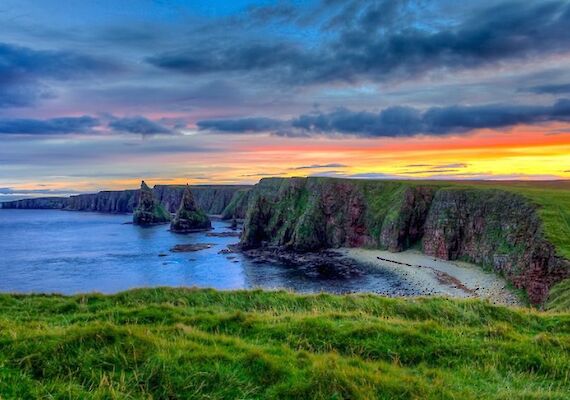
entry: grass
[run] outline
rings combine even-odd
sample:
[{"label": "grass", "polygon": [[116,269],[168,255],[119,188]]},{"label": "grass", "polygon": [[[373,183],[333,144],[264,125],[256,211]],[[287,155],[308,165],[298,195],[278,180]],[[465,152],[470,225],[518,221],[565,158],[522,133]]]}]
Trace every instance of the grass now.
[{"label": "grass", "polygon": [[283,292],[242,291],[234,292],[161,288],[133,290],[112,296],[92,295],[68,297],[39,295],[0,295],[0,398],[157,399],[161,398],[254,399],[411,399],[470,399],[489,398],[566,399],[570,390],[570,314],[505,308],[478,301],[454,301],[437,298],[405,300],[366,295],[296,295]]},{"label": "grass", "polygon": [[549,295],[549,299],[546,306],[549,310],[558,311],[563,311],[570,312],[570,279],[567,279],[554,286],[551,290]]}]

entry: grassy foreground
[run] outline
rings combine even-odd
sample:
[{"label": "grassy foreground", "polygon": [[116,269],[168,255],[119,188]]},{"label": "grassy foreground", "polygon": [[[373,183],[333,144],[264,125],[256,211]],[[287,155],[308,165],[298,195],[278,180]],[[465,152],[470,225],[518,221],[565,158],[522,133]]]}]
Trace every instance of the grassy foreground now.
[{"label": "grassy foreground", "polygon": [[279,399],[337,399],[408,398],[467,399],[494,398],[564,399],[570,392],[570,313],[547,313],[494,306],[480,301],[454,301],[434,298],[409,300],[391,299],[368,295],[340,296],[327,295],[303,296],[280,292],[245,291],[233,292],[161,288],[135,290],[112,296],[94,295],[68,297],[35,295],[0,295],[0,398],[98,398],[132,399],[136,398]]}]

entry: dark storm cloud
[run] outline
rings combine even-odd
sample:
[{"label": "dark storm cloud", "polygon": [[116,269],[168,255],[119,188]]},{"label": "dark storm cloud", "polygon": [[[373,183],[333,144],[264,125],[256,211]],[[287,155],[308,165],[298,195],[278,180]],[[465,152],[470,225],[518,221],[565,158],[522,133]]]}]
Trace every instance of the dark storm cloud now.
[{"label": "dark storm cloud", "polygon": [[104,72],[116,71],[118,67],[108,62],[99,60],[95,58],[68,51],[56,51],[34,50],[29,48],[0,43],[0,82],[26,81],[30,79],[43,78],[48,78],[58,80],[66,80],[92,74],[98,74]]},{"label": "dark storm cloud", "polygon": [[444,135],[468,132],[475,129],[499,129],[521,124],[533,124],[554,121],[570,121],[570,99],[560,99],[551,106],[503,105],[433,107],[424,111],[409,107],[389,107],[377,113],[364,111],[358,112],[342,109],[328,113],[305,114],[288,121],[264,118],[212,120],[198,121],[198,129],[223,132],[242,133],[270,132],[283,136],[338,135],[350,135],[366,137],[404,137],[422,134],[433,135]]},{"label": "dark storm cloud", "polygon": [[539,94],[563,94],[570,93],[570,83],[566,84],[551,84],[536,86],[527,89],[526,91]]},{"label": "dark storm cloud", "polygon": [[27,135],[49,135],[62,134],[85,133],[91,132],[92,129],[100,125],[100,120],[89,116],[83,116],[81,117],[72,117],[56,118],[44,120],[34,119],[0,119],[0,135],[22,134]]},{"label": "dark storm cloud", "polygon": [[[79,134],[124,133],[145,135],[173,134],[176,132],[175,128],[171,128],[162,123],[150,120],[140,116],[119,118],[111,116],[105,116],[101,119],[90,116],[83,116],[79,117],[66,117],[47,119],[20,119],[0,118],[0,135],[48,135]],[[107,119],[110,119],[108,123],[103,122]],[[100,128],[98,131],[93,128]]]},{"label": "dark storm cloud", "polygon": [[[236,44],[229,47],[211,48],[213,47],[164,54],[149,58],[148,62],[156,66],[190,74],[197,74],[232,71],[263,71],[277,67],[289,68],[299,66],[304,63],[303,59],[307,57],[301,49],[288,43],[249,43],[244,45]],[[307,58],[307,62],[312,61]]]},{"label": "dark storm cloud", "polygon": [[74,79],[85,78],[119,70],[114,64],[91,57],[68,51],[55,51],[35,50],[28,48],[4,43],[0,43],[0,107],[10,107],[27,106],[35,104],[38,100],[53,97],[53,94],[44,82],[57,81],[66,81]]},{"label": "dark storm cloud", "polygon": [[514,60],[523,60],[542,55],[566,53],[570,50],[570,3],[563,1],[524,2],[516,1],[488,7],[456,23],[426,27],[416,23],[408,23],[401,17],[417,8],[416,2],[359,2],[359,8],[346,6],[335,18],[346,22],[342,25],[335,24],[334,38],[315,48],[297,45],[290,42],[267,42],[240,39],[215,48],[195,48],[156,55],[147,60],[156,66],[193,75],[216,72],[264,72],[268,78],[283,79],[291,83],[300,84],[339,81],[352,81],[364,78],[380,81],[418,76],[431,71],[469,69]]},{"label": "dark storm cloud", "polygon": [[202,130],[207,130],[215,132],[233,133],[258,132],[276,131],[287,126],[287,122],[275,119],[267,118],[259,118],[251,117],[253,118],[229,119],[215,119],[198,121],[197,124],[198,128]]},{"label": "dark storm cloud", "polygon": [[115,118],[109,122],[108,127],[114,131],[124,133],[130,133],[143,135],[174,134],[174,130],[164,125],[141,116],[136,116],[132,117]]}]

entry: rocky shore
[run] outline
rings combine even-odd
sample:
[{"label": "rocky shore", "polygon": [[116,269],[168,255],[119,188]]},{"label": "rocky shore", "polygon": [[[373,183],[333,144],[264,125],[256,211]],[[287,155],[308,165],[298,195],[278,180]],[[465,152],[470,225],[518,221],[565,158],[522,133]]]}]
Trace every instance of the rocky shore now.
[{"label": "rocky shore", "polygon": [[340,278],[348,278],[361,276],[365,273],[366,269],[362,264],[355,260],[343,256],[338,252],[330,250],[325,250],[317,252],[299,252],[291,251],[282,247],[272,246],[246,250],[241,252],[255,263],[263,264],[266,263],[276,263],[294,268],[298,271],[310,277],[316,277],[329,279]]}]

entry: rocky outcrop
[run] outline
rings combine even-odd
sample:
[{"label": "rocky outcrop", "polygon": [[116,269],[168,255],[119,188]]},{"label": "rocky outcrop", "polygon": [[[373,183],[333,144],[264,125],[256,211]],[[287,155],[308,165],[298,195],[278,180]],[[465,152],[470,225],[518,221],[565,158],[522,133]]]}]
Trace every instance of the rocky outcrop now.
[{"label": "rocky outcrop", "polygon": [[369,247],[401,251],[417,245],[427,254],[448,260],[463,259],[492,268],[506,277],[516,287],[525,289],[532,303],[541,303],[546,299],[550,287],[570,274],[570,261],[557,256],[554,248],[545,237],[535,205],[521,195],[494,189],[454,187],[449,189],[443,185],[388,181],[364,181],[321,178],[272,178],[263,180],[251,190],[241,241],[244,250],[268,246],[277,246],[297,251],[311,251],[339,247]]},{"label": "rocky outcrop", "polygon": [[570,267],[568,262],[556,256],[554,246],[547,241],[542,230],[542,223],[536,211],[536,206],[520,195],[499,190],[467,189],[441,189],[436,194],[424,227],[423,248],[426,254],[445,259],[465,259],[491,268],[507,277],[516,287],[525,288],[530,300],[536,303],[545,300],[551,287],[568,275]]},{"label": "rocky outcrop", "polygon": [[169,212],[154,198],[153,191],[148,187],[144,181],[142,181],[139,196],[139,202],[133,214],[133,223],[137,225],[148,226],[170,222],[171,216]]},{"label": "rocky outcrop", "polygon": [[[97,193],[76,195],[69,197],[52,197],[27,199],[0,203],[0,208],[13,209],[62,209],[72,211],[88,211],[108,213],[132,213],[139,202],[139,190],[123,190],[121,191],[104,191]],[[199,208],[209,214],[222,214],[238,193],[241,199],[250,187],[241,185],[199,185],[201,186],[189,186]],[[185,186],[175,185],[156,185],[153,190],[155,198],[171,213],[175,213],[179,207]],[[241,205],[235,213],[237,218],[244,218],[246,207]]]},{"label": "rocky outcrop", "polygon": [[197,206],[190,188],[187,186],[183,192],[181,203],[175,216],[171,223],[171,231],[179,233],[186,233],[211,229],[211,222],[207,215]]},{"label": "rocky outcrop", "polygon": [[431,188],[408,187],[400,183],[388,181],[356,181],[335,179],[298,178],[286,179],[271,178],[260,182],[251,193],[251,201],[242,238],[242,245],[247,248],[256,247],[265,242],[298,250],[308,251],[334,247],[378,247],[396,251],[404,250],[420,240],[423,233],[423,227],[435,189]]}]

